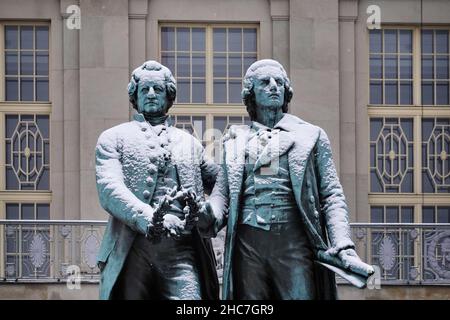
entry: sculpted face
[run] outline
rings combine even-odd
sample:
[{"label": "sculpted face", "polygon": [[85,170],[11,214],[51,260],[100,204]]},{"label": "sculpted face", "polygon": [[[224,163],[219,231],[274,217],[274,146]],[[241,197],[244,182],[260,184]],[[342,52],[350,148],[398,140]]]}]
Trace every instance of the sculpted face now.
[{"label": "sculpted face", "polygon": [[285,90],[283,76],[280,70],[272,66],[264,66],[259,68],[255,71],[256,75],[253,88],[255,95],[255,102],[259,108],[264,107],[272,109],[281,109],[284,103],[284,98]]},{"label": "sculpted face", "polygon": [[140,80],[138,84],[137,98],[138,112],[146,114],[153,116],[159,116],[163,115],[167,112],[167,108],[168,100],[166,94],[166,89],[165,80],[162,72],[158,71],[152,71],[147,75]]}]

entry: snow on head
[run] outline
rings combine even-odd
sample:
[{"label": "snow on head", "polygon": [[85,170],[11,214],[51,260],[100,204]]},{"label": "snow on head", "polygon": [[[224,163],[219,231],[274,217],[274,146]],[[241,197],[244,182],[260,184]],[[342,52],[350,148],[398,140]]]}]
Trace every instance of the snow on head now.
[{"label": "snow on head", "polygon": [[283,112],[287,113],[288,109],[288,105],[292,98],[293,94],[293,90],[291,86],[290,81],[284,68],[278,61],[270,59],[263,59],[255,62],[248,68],[243,80],[242,100],[247,107],[247,110],[251,119],[254,120],[256,116],[255,108],[257,108],[254,97],[254,86],[255,80],[264,76],[268,73],[275,77],[283,79],[285,89],[284,104],[282,108]]},{"label": "snow on head", "polygon": [[168,109],[171,107],[176,97],[176,81],[171,72],[168,68],[158,62],[151,60],[145,62],[140,66],[133,71],[131,77],[130,81],[128,85],[128,89],[129,101],[137,111],[137,90],[139,81],[148,78],[153,78],[158,77],[164,80],[166,85],[166,89],[168,101]]}]

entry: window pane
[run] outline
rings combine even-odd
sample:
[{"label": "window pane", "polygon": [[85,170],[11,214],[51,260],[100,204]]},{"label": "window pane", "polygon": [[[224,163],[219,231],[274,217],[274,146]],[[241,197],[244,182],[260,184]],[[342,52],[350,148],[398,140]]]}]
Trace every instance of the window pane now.
[{"label": "window pane", "polygon": [[422,30],[421,45],[422,49],[422,53],[433,53],[433,30]]},{"label": "window pane", "polygon": [[37,220],[48,220],[50,219],[50,215],[49,204],[37,204]]},{"label": "window pane", "polygon": [[19,188],[19,182],[15,173],[13,169],[9,167],[7,168],[6,169],[6,189],[9,190],[18,190]]},{"label": "window pane", "polygon": [[229,28],[228,31],[228,51],[238,52],[242,51],[242,29],[240,28]]},{"label": "window pane", "polygon": [[203,28],[192,28],[192,50],[195,51],[205,51],[205,29]]},{"label": "window pane", "polygon": [[249,29],[247,28],[243,30],[243,32],[244,40],[243,38],[244,44],[244,51],[249,52],[257,52],[257,38],[256,29]]},{"label": "window pane", "polygon": [[33,78],[21,78],[20,84],[21,100],[22,101],[33,101],[34,97],[33,82]]},{"label": "window pane", "polygon": [[383,208],[384,207],[378,206],[374,206],[372,207],[371,208],[371,223],[384,223]]},{"label": "window pane", "polygon": [[380,55],[375,55],[377,56],[372,55],[370,58],[370,78],[375,79],[382,79],[382,56]]},{"label": "window pane", "polygon": [[49,139],[49,130],[50,132],[49,123],[49,116],[47,115],[36,115],[36,123],[44,139]]},{"label": "window pane", "polygon": [[50,174],[50,172],[48,168],[44,168],[44,169],[40,178],[37,185],[37,189],[40,190],[49,190]]},{"label": "window pane", "polygon": [[386,89],[385,96],[385,103],[388,104],[396,104],[398,103],[397,94],[397,82],[389,82],[387,81],[385,85],[385,91]]},{"label": "window pane", "polygon": [[400,85],[400,104],[412,104],[413,99],[412,96],[412,82],[401,82]]},{"label": "window pane", "polygon": [[192,59],[192,76],[195,77],[205,77],[205,71],[206,65],[205,58],[204,54],[193,54]]},{"label": "window pane", "polygon": [[34,208],[34,204],[31,204],[25,203],[21,205],[21,210],[22,212],[21,219],[28,220],[33,220],[35,219]]},{"label": "window pane", "polygon": [[250,55],[246,54],[248,55],[244,55],[244,59],[243,63],[244,63],[243,68],[244,76],[247,70],[253,62],[254,63],[257,59],[256,54],[254,55]]},{"label": "window pane", "polygon": [[35,27],[36,33],[36,49],[45,50],[49,48],[49,36],[48,27],[46,26],[37,26]]},{"label": "window pane", "polygon": [[448,47],[449,43],[448,30],[436,30],[436,53],[447,53],[449,52],[449,48]]},{"label": "window pane", "polygon": [[4,30],[5,34],[5,48],[8,49],[17,49],[18,47],[18,27],[16,26],[5,26]]},{"label": "window pane", "polygon": [[205,82],[204,80],[200,80],[194,79],[192,85],[192,102],[195,103],[204,103],[206,102],[205,93],[206,91]]},{"label": "window pane", "polygon": [[400,52],[403,53],[412,53],[412,31],[410,30],[400,30]]},{"label": "window pane", "polygon": [[190,29],[188,28],[177,28],[177,51],[190,51]]},{"label": "window pane", "polygon": [[435,223],[434,207],[432,207],[424,206],[422,209],[422,222],[425,223]]},{"label": "window pane", "polygon": [[7,77],[6,80],[6,101],[17,101],[18,99],[18,80],[16,77],[12,78],[11,77]]},{"label": "window pane", "polygon": [[397,56],[395,55],[386,55],[385,58],[385,78],[390,79],[396,79],[397,77]]},{"label": "window pane", "polygon": [[21,26],[20,29],[21,29],[20,33],[20,37],[21,49],[33,49],[33,27],[31,26]]},{"label": "window pane", "polygon": [[19,216],[19,204],[15,203],[7,203],[6,206],[6,219],[11,220],[16,220],[20,219]]},{"label": "window pane", "polygon": [[33,52],[23,51],[22,50],[20,60],[21,58],[21,74],[24,75],[33,75]]},{"label": "window pane", "polygon": [[381,53],[382,51],[382,34],[381,30],[371,30],[370,33],[370,52],[373,53]]},{"label": "window pane", "polygon": [[175,28],[171,27],[162,27],[161,30],[161,50],[164,51],[171,51],[175,50]]},{"label": "window pane", "polygon": [[449,79],[449,57],[447,56],[436,56],[436,78],[439,79]]},{"label": "window pane", "polygon": [[434,78],[433,65],[433,57],[431,56],[423,56],[422,59],[422,79],[432,79]]},{"label": "window pane", "polygon": [[190,101],[190,85],[189,80],[178,80],[177,83],[177,98],[176,98],[178,103],[189,103]]},{"label": "window pane", "polygon": [[40,52],[36,52],[36,75],[48,75],[49,67],[49,58],[48,53]]},{"label": "window pane", "polygon": [[226,29],[224,28],[214,28],[213,31],[213,50],[216,51],[222,51],[222,52],[226,51]]},{"label": "window pane", "polygon": [[241,55],[234,54],[230,54],[228,58],[229,58],[228,63],[228,76],[231,77],[242,77],[242,62]]},{"label": "window pane", "polygon": [[406,57],[401,56],[403,57],[400,57],[400,78],[403,79],[412,79],[412,57],[408,56]]},{"label": "window pane", "polygon": [[450,207],[438,207],[437,210],[437,223],[450,223]]},{"label": "window pane", "polygon": [[213,88],[214,92],[214,103],[226,103],[226,82],[223,80],[214,80]]},{"label": "window pane", "polygon": [[179,53],[177,55],[177,77],[190,77],[190,58],[189,54]]},{"label": "window pane", "polygon": [[5,55],[5,69],[6,75],[18,75],[18,57],[17,52],[6,52]]},{"label": "window pane", "polygon": [[226,77],[226,56],[222,54],[215,54],[213,60],[213,76],[216,77]]},{"label": "window pane", "polygon": [[225,117],[219,116],[215,116],[214,119],[214,129],[220,130],[223,133],[225,130],[227,122],[227,118]]},{"label": "window pane", "polygon": [[384,33],[384,52],[387,53],[397,53],[397,30],[392,30],[386,29]]},{"label": "window pane", "polygon": [[383,97],[382,90],[382,82],[380,81],[371,81],[370,86],[370,103],[373,104],[381,104],[383,103],[382,98]]},{"label": "window pane", "polygon": [[161,63],[168,68],[169,68],[174,75],[175,73],[175,57],[174,53],[162,53],[161,58]]},{"label": "window pane", "polygon": [[423,80],[422,85],[422,104],[428,105],[432,105],[433,103],[434,98],[433,89],[433,83],[431,82],[424,82]]},{"label": "window pane", "polygon": [[413,211],[414,213],[414,208],[412,207],[402,207],[401,210],[401,222],[404,223],[413,223],[414,221],[414,216]]},{"label": "window pane", "polygon": [[398,207],[392,207],[388,206],[390,207],[386,207],[386,222],[389,223],[398,223],[399,221],[399,216]]},{"label": "window pane", "polygon": [[229,103],[234,103],[238,104],[242,102],[241,93],[242,87],[241,80],[230,80],[229,83]]},{"label": "window pane", "polygon": [[37,78],[36,81],[36,101],[49,101],[49,87],[48,78]]},{"label": "window pane", "polygon": [[449,83],[447,82],[437,82],[436,85],[436,104],[439,105],[445,105],[449,104]]}]

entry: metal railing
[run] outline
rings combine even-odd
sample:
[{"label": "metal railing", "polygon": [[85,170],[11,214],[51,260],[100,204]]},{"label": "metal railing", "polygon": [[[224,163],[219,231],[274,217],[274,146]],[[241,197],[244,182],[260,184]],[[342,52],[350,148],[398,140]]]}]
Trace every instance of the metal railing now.
[{"label": "metal railing", "polygon": [[[53,282],[64,281],[74,273],[83,282],[97,282],[99,278],[99,270],[96,264],[96,259],[107,221],[69,220],[0,220],[0,282]],[[367,263],[378,266],[382,284],[437,285],[450,285],[450,224],[391,224],[351,223],[352,236],[360,256]],[[220,277],[223,264],[223,231],[213,242],[218,262],[218,273]]]},{"label": "metal railing", "polygon": [[96,260],[107,221],[69,220],[0,220],[0,263],[0,279],[7,282],[52,282],[65,281],[69,275],[76,275],[82,282],[97,282],[99,278],[99,271]]},{"label": "metal railing", "polygon": [[427,223],[421,224],[392,223],[388,224],[376,223],[351,223],[352,236],[357,248],[358,253],[362,259],[368,263],[379,267],[381,282],[383,284],[433,285],[450,284],[450,223],[434,224]]}]

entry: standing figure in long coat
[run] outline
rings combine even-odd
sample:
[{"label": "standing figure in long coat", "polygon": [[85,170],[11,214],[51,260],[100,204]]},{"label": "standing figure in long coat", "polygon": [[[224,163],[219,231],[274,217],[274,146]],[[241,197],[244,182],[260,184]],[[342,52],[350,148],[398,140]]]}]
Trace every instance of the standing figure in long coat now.
[{"label": "standing figure in long coat", "polygon": [[212,209],[209,219],[210,233],[214,236],[222,227],[227,226],[224,258],[223,299],[336,299],[336,292],[334,273],[330,269],[361,285],[373,271],[372,267],[362,262],[355,252],[355,245],[351,239],[347,207],[343,191],[335,169],[328,137],[322,129],[286,112],[293,93],[289,80],[283,66],[274,60],[260,60],[250,66],[244,78],[243,99],[252,122],[251,125],[232,126],[223,140],[223,161],[215,187],[209,201]]},{"label": "standing figure in long coat", "polygon": [[169,69],[154,61],[148,61],[133,71],[128,88],[130,102],[138,112],[133,121],[121,124],[107,130],[100,135],[96,149],[96,169],[97,187],[101,205],[110,215],[97,261],[101,270],[100,299],[218,299],[218,282],[215,267],[215,259],[210,240],[200,236],[198,229],[193,222],[187,229],[187,217],[191,206],[185,203],[192,193],[202,200],[204,191],[210,192],[215,182],[218,166],[205,158],[202,144],[190,134],[173,126],[167,113],[176,97],[176,83]]}]

